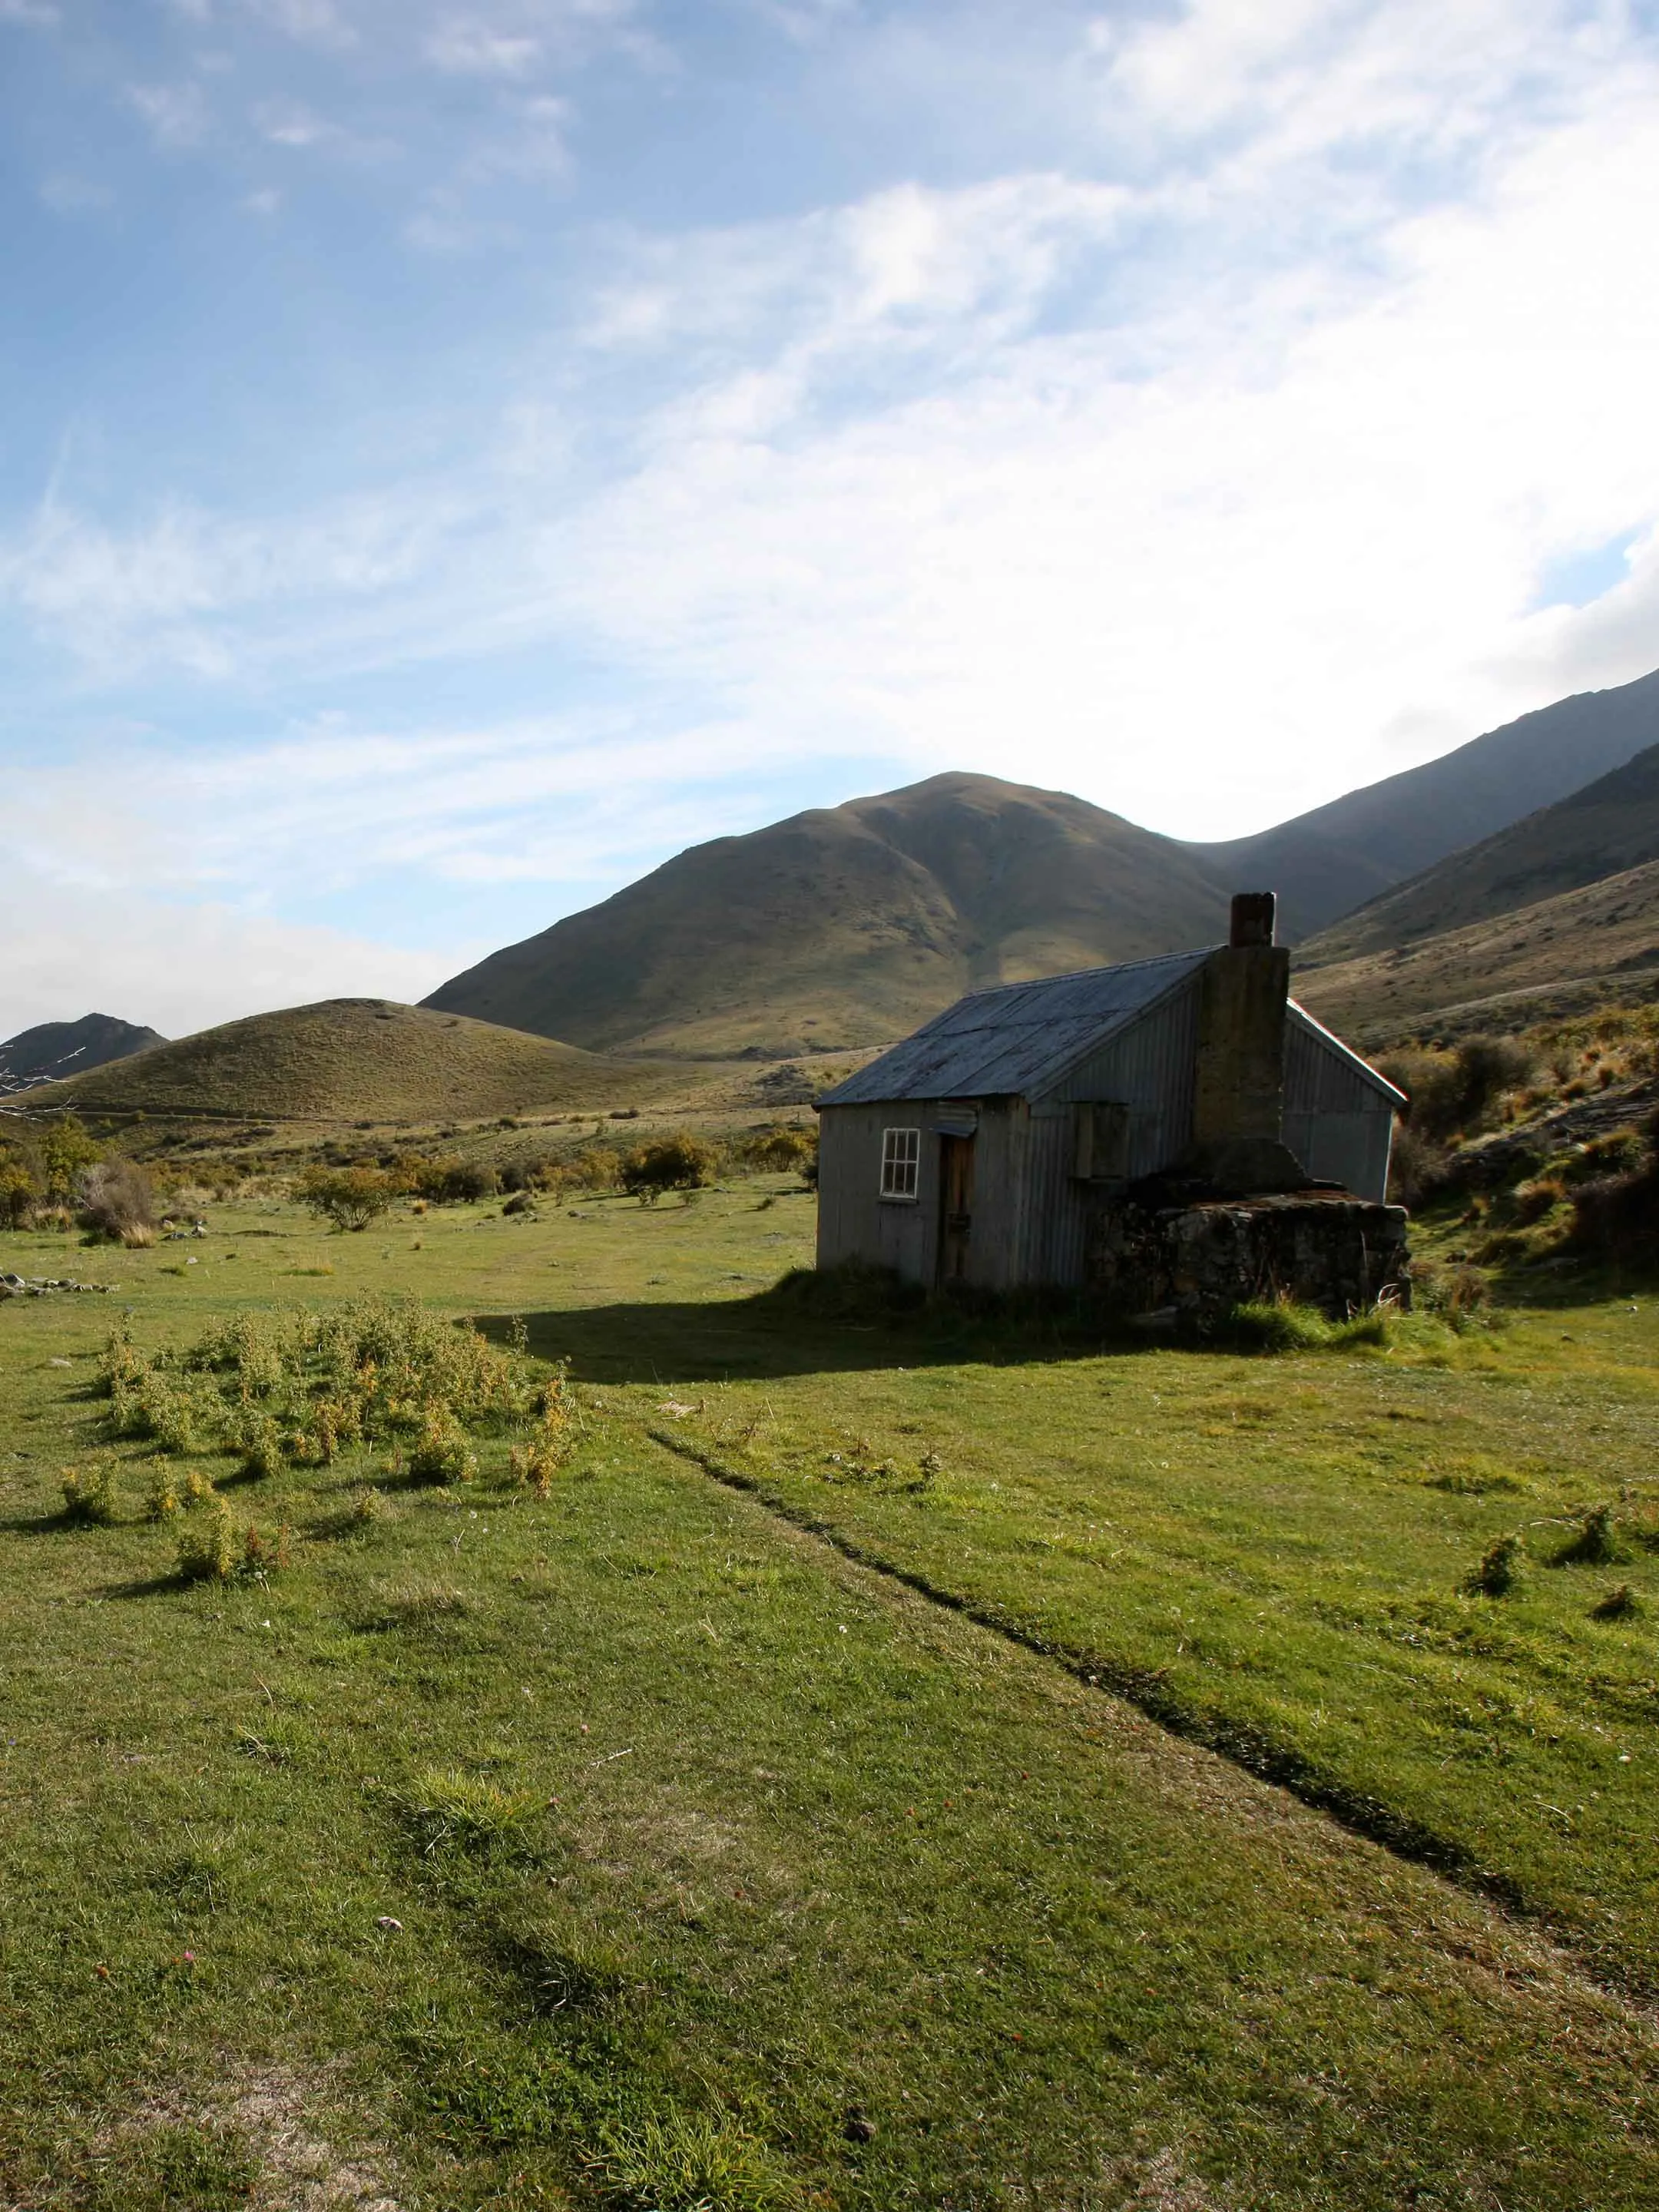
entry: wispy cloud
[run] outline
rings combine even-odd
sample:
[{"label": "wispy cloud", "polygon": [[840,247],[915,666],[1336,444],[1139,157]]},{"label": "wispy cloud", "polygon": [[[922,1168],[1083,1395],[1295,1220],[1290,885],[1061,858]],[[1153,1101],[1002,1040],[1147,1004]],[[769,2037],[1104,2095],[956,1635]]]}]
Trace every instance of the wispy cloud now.
[{"label": "wispy cloud", "polygon": [[143,121],[159,146],[173,152],[199,147],[209,135],[212,121],[204,88],[193,80],[171,84],[131,85],[126,90],[126,101]]},{"label": "wispy cloud", "polygon": [[543,50],[539,39],[520,33],[510,33],[472,19],[445,21],[430,30],[422,42],[423,56],[433,67],[447,73],[485,76],[520,77],[531,72],[541,59]]}]

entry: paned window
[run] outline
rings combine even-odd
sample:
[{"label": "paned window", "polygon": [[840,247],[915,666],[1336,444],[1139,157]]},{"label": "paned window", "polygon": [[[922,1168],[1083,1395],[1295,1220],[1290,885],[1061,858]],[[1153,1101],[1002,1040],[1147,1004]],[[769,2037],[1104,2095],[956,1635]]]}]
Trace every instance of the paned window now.
[{"label": "paned window", "polygon": [[890,1127],[884,1130],[880,1195],[884,1198],[914,1200],[917,1197],[920,1152],[920,1129],[914,1127]]}]

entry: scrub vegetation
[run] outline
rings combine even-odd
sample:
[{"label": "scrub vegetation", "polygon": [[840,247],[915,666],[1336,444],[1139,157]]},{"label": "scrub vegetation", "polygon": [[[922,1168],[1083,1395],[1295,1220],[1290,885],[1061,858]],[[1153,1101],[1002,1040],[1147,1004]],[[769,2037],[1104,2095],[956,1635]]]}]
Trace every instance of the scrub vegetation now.
[{"label": "scrub vegetation", "polygon": [[[416,2208],[933,2209],[1637,2209],[1659,2193],[1655,2081],[1658,1320],[1638,1278],[1556,1271],[1491,1304],[1452,1200],[1431,1220],[1428,1308],[1346,1332],[1258,1319],[1205,1350],[1115,1341],[1079,1311],[941,1309],[802,1276],[813,1220],[798,1159],[738,1178],[727,1155],[659,1204],[592,1187],[428,1199],[406,1188],[362,1232],[343,1234],[259,1174],[204,1205],[206,1235],[82,1255],[110,1294],[0,1304],[0,2200],[35,2211],[346,2203]],[[49,1224],[0,1233],[0,1271],[59,1276],[66,1233]],[[616,1157],[675,1132],[623,1129]]]}]

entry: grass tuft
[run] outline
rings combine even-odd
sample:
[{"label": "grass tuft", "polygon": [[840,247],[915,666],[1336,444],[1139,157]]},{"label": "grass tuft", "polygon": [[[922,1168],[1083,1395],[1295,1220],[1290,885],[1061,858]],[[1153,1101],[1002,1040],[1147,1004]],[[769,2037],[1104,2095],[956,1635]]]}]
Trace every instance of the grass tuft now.
[{"label": "grass tuft", "polygon": [[416,1778],[409,1790],[397,1794],[392,1802],[404,1825],[425,1858],[453,1850],[483,1858],[525,1855],[529,1846],[528,1823],[537,1801],[530,1792],[507,1790],[489,1779],[451,1769],[428,1770]]},{"label": "grass tuft", "polygon": [[664,2116],[651,2115],[634,2124],[605,2127],[590,2166],[609,2203],[621,2212],[782,2212],[801,2202],[798,2188],[763,2142],[725,2116],[691,2115],[672,2110]]}]

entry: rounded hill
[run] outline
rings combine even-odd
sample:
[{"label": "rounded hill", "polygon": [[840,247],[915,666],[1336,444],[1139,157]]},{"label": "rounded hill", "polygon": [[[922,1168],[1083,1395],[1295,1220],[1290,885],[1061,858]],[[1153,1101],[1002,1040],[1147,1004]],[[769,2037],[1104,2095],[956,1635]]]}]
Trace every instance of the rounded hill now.
[{"label": "rounded hill", "polygon": [[28,1094],[31,1109],[60,1104],[97,1114],[412,1121],[598,1105],[647,1095],[662,1082],[661,1072],[479,1020],[379,1000],[349,998],[245,1018],[148,1049],[73,1079],[40,1086]]}]

